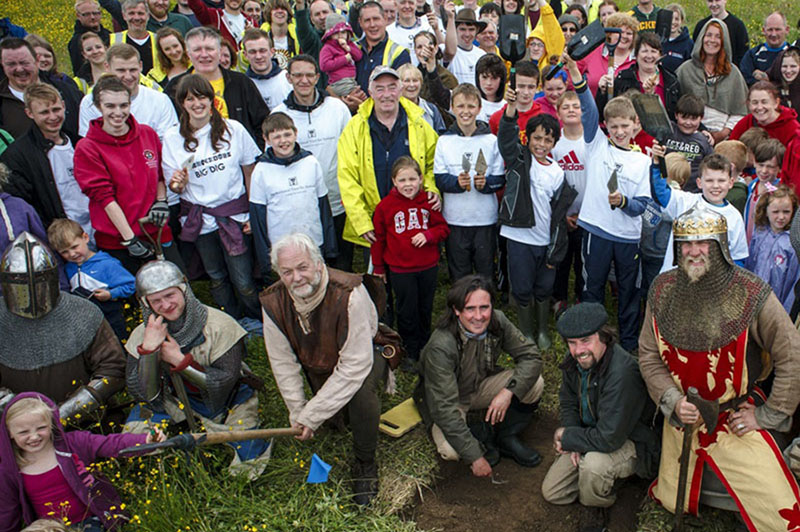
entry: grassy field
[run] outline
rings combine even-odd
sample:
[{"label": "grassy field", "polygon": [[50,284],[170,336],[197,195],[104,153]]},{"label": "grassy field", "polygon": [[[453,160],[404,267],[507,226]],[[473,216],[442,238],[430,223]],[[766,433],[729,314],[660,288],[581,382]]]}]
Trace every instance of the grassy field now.
[{"label": "grassy field", "polygon": [[[349,501],[349,434],[322,432],[310,442],[302,444],[292,439],[275,441],[272,459],[264,475],[253,483],[229,477],[224,470],[231,457],[229,449],[221,448],[188,456],[172,453],[132,460],[111,460],[98,466],[115,483],[134,518],[132,529],[151,532],[192,531],[212,532],[247,531],[365,531],[410,532],[417,529],[414,523],[401,519],[398,512],[435,480],[437,463],[433,447],[422,430],[416,430],[398,441],[381,436],[379,448],[381,488],[377,504],[365,511],[358,508]],[[4,0],[0,12],[33,33],[41,34],[54,45],[62,72],[70,70],[66,49],[75,21],[72,0]],[[263,426],[278,427],[288,424],[286,411],[270,372],[261,338],[250,340],[248,364],[266,380],[267,390],[261,397]],[[759,0],[730,0],[727,7],[746,22],[751,38],[759,42],[762,19],[773,9],[779,8],[789,15],[793,39],[799,35],[795,26],[799,13],[796,3]],[[559,377],[557,353],[564,353],[564,345],[556,338],[553,349],[544,354],[546,389],[542,409],[555,410]],[[640,515],[640,531],[660,531],[671,529],[671,517],[655,505],[648,505]],[[333,466],[330,482],[318,486],[304,483],[312,453],[316,453]],[[730,516],[707,514],[702,522],[693,522],[693,531],[731,530]],[[385,410],[409,396],[415,382],[405,374],[399,374],[397,395],[384,397]],[[694,0],[685,3],[690,28],[705,15],[705,1]],[[442,310],[446,278],[442,271],[436,297],[435,316]],[[196,286],[202,300],[210,301],[201,283]],[[107,15],[103,25],[111,26]]]}]

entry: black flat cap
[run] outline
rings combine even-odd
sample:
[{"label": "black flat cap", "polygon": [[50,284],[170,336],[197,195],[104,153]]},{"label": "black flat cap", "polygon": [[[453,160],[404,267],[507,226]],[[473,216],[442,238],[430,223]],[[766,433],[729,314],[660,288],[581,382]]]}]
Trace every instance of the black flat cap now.
[{"label": "black flat cap", "polygon": [[593,303],[585,302],[573,306],[564,311],[558,320],[556,326],[559,333],[565,338],[581,338],[592,335],[600,329],[608,320],[608,315],[603,305],[599,303]]}]

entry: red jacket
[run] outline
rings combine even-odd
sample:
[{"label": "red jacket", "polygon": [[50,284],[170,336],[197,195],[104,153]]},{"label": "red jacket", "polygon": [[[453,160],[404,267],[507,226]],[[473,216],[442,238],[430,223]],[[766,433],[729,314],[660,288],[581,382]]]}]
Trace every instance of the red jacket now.
[{"label": "red jacket", "polygon": [[[125,249],[121,243],[122,237],[105,212],[105,207],[113,201],[118,203],[135,235],[140,237],[144,236],[138,223],[138,219],[146,216],[156,198],[158,181],[164,181],[161,160],[161,144],[155,131],[147,125],[139,124],[132,115],[128,118],[129,132],[120,137],[114,137],[102,130],[103,118],[91,120],[87,136],[76,144],[74,159],[74,176],[84,194],[90,199],[89,211],[97,245],[103,249]],[[165,225],[162,235],[162,242],[170,242],[172,238],[169,227]],[[157,227],[150,225],[147,231],[155,238]]]},{"label": "red jacket", "polygon": [[781,181],[785,184],[794,188],[795,191],[800,191],[800,137],[796,137],[788,145],[784,156],[781,177]]},{"label": "red jacket", "polygon": [[[441,213],[430,208],[426,192],[422,189],[412,200],[403,196],[393,187],[388,195],[377,205],[373,218],[373,222],[376,241],[370,249],[375,274],[385,274],[387,264],[392,271],[402,273],[422,271],[437,265],[439,258],[439,242],[443,241],[449,233],[449,228]],[[411,243],[412,236],[422,232],[428,241],[420,248],[414,247]]]},{"label": "red jacket", "polygon": [[[518,120],[520,141],[524,147],[528,145],[526,134],[526,126],[529,119],[543,111],[539,103],[533,102],[531,108],[525,112],[518,112]],[[499,127],[500,120],[508,105],[504,105],[501,109],[493,113],[489,120],[489,124],[492,134],[497,135]]]},{"label": "red jacket", "polygon": [[788,146],[793,139],[800,131],[800,123],[798,123],[797,112],[793,109],[784,106],[780,106],[778,119],[767,125],[762,125],[755,122],[752,114],[748,114],[736,124],[730,135],[730,140],[738,140],[745,131],[754,126],[762,127],[770,137],[778,139],[784,146]]},{"label": "red jacket", "polygon": [[[201,0],[188,0],[189,7],[194,13],[199,22],[205,26],[210,26],[219,30],[223,38],[230,42],[233,46],[235,50],[239,50],[240,46],[236,41],[229,29],[224,19],[224,10],[221,8],[215,8],[209,7]],[[242,12],[246,19],[246,23],[249,22],[253,27],[257,28],[260,26]]]}]

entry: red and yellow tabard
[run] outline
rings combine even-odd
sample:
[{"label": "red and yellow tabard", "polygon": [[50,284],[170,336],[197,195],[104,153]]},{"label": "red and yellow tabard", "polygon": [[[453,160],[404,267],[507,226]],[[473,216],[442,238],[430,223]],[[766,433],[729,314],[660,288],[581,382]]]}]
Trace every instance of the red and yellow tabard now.
[{"label": "red and yellow tabard", "polygon": [[[686,511],[697,515],[703,468],[707,464],[715,473],[738,505],[744,521],[750,531],[800,531],[800,491],[793,475],[783,460],[781,450],[766,430],[752,431],[742,436],[734,434],[727,423],[729,411],[720,412],[716,429],[710,435],[703,424],[695,431],[691,445],[686,498]],[[679,349],[669,343],[661,336],[655,318],[652,324],[660,356],[668,368],[676,385],[683,391],[692,386],[697,388],[701,397],[721,404],[741,396],[744,402],[748,392],[748,372],[746,362],[747,328],[735,340],[720,348],[703,352]],[[658,479],[650,486],[650,494],[669,511],[674,513],[684,429],[675,427],[665,418],[663,429],[662,452]]]}]

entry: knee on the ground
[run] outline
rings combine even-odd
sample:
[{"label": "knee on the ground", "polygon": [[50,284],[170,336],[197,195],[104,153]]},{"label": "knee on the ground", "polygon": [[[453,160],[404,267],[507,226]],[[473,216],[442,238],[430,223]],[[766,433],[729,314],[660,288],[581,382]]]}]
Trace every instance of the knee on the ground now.
[{"label": "knee on the ground", "polygon": [[584,455],[579,464],[579,500],[584,506],[607,507],[613,505],[614,497],[610,495],[614,480],[612,472],[614,462],[608,454],[597,452],[589,452]]}]

